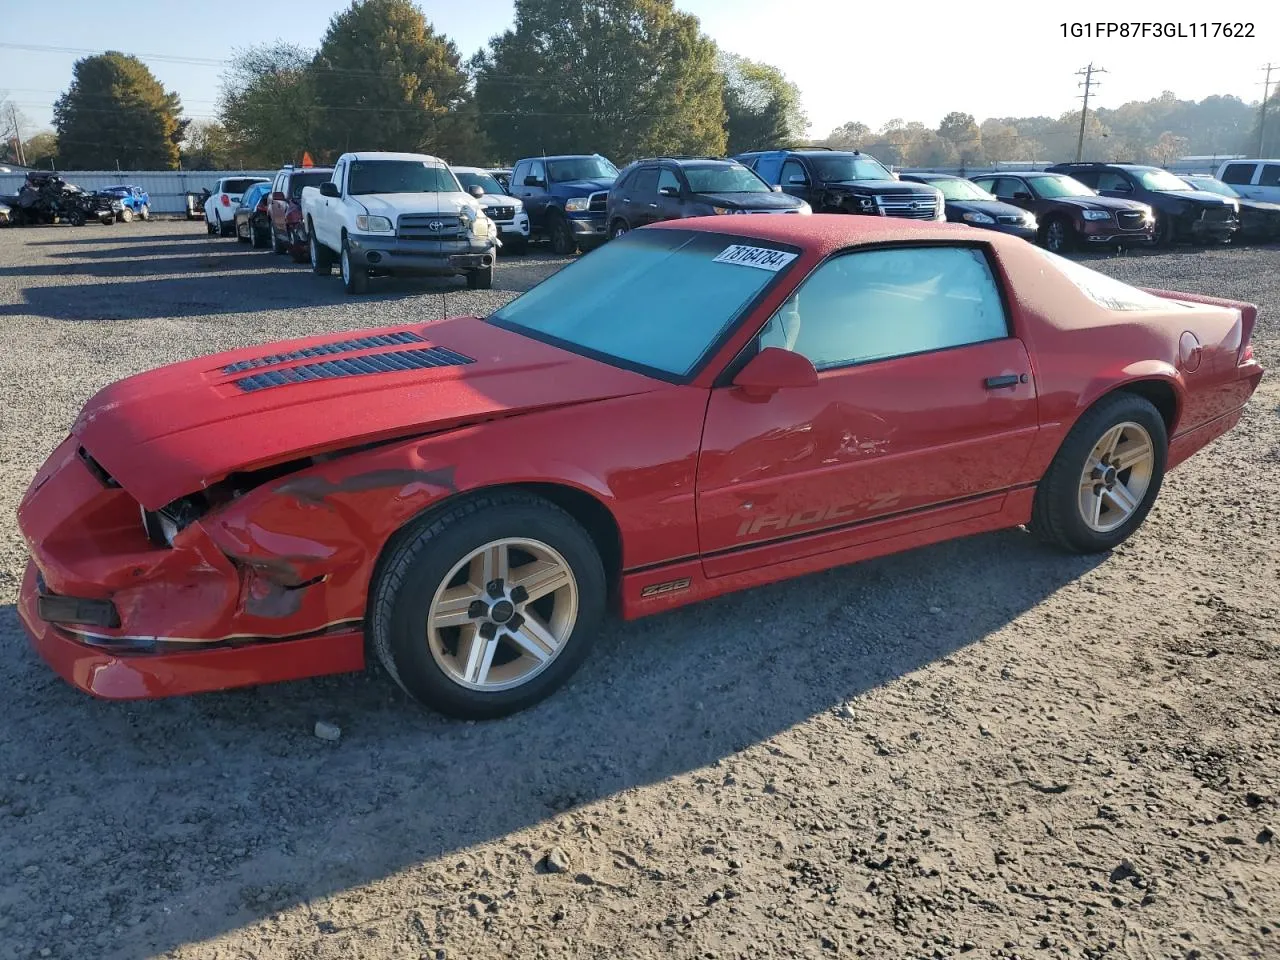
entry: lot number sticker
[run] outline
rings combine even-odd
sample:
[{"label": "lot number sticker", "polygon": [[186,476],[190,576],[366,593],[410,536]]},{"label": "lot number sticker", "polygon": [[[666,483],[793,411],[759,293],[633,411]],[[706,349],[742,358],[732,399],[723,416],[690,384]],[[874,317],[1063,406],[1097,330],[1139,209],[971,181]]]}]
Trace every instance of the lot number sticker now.
[{"label": "lot number sticker", "polygon": [[797,258],[798,254],[767,248],[760,248],[743,245],[731,245],[714,258],[713,262],[745,265],[773,272],[778,271]]}]

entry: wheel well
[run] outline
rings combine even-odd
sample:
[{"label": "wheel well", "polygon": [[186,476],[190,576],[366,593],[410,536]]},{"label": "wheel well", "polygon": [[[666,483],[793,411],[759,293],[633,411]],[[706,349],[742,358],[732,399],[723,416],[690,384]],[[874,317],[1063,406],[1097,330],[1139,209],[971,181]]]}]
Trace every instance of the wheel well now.
[{"label": "wheel well", "polygon": [[599,552],[611,590],[617,587],[620,578],[622,559],[621,533],[616,521],[609,509],[596,498],[575,488],[552,483],[526,483],[513,486],[541,497],[564,510],[582,525],[591,537]]},{"label": "wheel well", "polygon": [[1138,395],[1152,403],[1160,414],[1166,426],[1167,433],[1171,436],[1178,416],[1178,399],[1173,387],[1164,381],[1156,380],[1143,380],[1125,384],[1115,392],[1126,392]]}]

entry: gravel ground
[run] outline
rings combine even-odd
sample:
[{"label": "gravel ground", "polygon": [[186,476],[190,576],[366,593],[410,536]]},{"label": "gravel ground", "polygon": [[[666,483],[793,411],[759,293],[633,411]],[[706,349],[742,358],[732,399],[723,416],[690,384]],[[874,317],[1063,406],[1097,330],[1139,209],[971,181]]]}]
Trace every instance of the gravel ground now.
[{"label": "gravel ground", "polygon": [[[131,372],[236,345],[442,315],[490,309],[558,265],[539,255],[502,262],[493,292],[469,293],[458,283],[389,281],[359,300],[282,259],[205,236],[199,223],[0,231],[0,705],[0,958],[196,958],[783,957],[1259,958],[1280,956],[1280,731],[1279,534],[1280,388],[1266,379],[1238,429],[1171,475],[1145,528],[1111,557],[1067,558],[1037,548],[1021,530],[983,536],[845,568],[612,629],[570,687],[530,712],[483,725],[452,723],[413,707],[380,672],[170,701],[117,704],[94,701],[59,682],[28,650],[12,606],[25,557],[12,516],[27,482],[93,390]],[[1263,310],[1255,341],[1264,365],[1280,364],[1280,247],[1107,257],[1090,264],[1131,282],[1253,299]],[[318,719],[342,728],[336,743],[313,735]]]}]

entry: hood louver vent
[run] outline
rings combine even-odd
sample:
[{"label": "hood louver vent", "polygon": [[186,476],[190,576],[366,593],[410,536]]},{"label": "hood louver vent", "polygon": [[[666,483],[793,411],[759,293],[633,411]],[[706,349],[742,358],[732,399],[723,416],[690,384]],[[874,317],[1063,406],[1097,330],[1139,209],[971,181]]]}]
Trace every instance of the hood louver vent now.
[{"label": "hood louver vent", "polygon": [[472,363],[474,359],[437,345],[429,348],[384,352],[375,354],[341,358],[314,363],[265,371],[235,380],[234,384],[246,393],[267,388],[314,381],[412,370],[464,365]]},{"label": "hood louver vent", "polygon": [[397,333],[357,338],[320,345],[284,354],[272,355],[236,362],[223,368],[224,373],[231,374],[253,369],[337,354],[382,347],[425,342],[421,336],[408,330]]}]

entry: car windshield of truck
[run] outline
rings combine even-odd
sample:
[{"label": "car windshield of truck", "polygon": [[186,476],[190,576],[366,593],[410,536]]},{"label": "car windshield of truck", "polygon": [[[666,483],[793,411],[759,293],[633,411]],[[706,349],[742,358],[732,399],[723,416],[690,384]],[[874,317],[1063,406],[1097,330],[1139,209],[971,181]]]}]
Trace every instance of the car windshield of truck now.
[{"label": "car windshield of truck", "polygon": [[1137,171],[1136,176],[1145,188],[1153,191],[1166,192],[1187,192],[1194,189],[1180,178],[1164,170],[1153,169]]},{"label": "car windshield of truck", "polygon": [[1029,182],[1040,197],[1050,199],[1066,197],[1087,197],[1096,196],[1095,191],[1071,177],[1063,175],[1050,175],[1027,178]]},{"label": "car windshield of truck", "polygon": [[852,156],[827,156],[809,157],[809,162],[817,174],[818,178],[825,182],[844,182],[864,180],[893,180],[893,176],[887,168],[873,158],[864,155]]},{"label": "car windshield of truck", "polygon": [[566,182],[591,179],[612,179],[617,177],[618,171],[611,162],[601,156],[568,158],[547,161],[546,165],[550,182]]},{"label": "car windshield of truck", "polygon": [[101,189],[101,193],[122,197],[131,195],[131,188],[124,186],[109,186]]},{"label": "car windshield of truck", "polygon": [[242,178],[238,179],[228,179],[223,182],[223,192],[230,194],[241,194],[246,190],[255,184],[266,181],[260,178]]},{"label": "car windshield of truck", "polygon": [[474,186],[480,186],[486,194],[502,195],[507,192],[494,177],[486,173],[464,172],[455,174],[465,191]]},{"label": "car windshield of truck", "polygon": [[930,186],[936,187],[942,194],[945,200],[956,201],[993,201],[997,198],[976,184],[964,179],[937,179],[926,182]]},{"label": "car windshield of truck", "polygon": [[376,194],[432,193],[454,193],[462,191],[451,171],[442,165],[410,160],[379,160],[375,161],[352,161],[349,168],[347,193],[354,196]]},{"label": "car windshield of truck", "polygon": [[688,166],[683,169],[692,192],[712,194],[737,193],[771,193],[770,187],[751,171],[744,166]]},{"label": "car windshield of truck", "polygon": [[324,171],[322,172],[295,173],[290,176],[290,196],[294,199],[300,198],[302,191],[305,187],[318,187],[325,182],[329,182],[332,178],[332,171]]},{"label": "car windshield of truck", "polygon": [[1196,189],[1217,194],[1228,198],[1239,199],[1240,195],[1228,185],[1217,179],[1206,177],[1202,178],[1188,178],[1189,184]]},{"label": "car windshield of truck", "polygon": [[791,271],[799,254],[795,249],[758,240],[701,232],[666,229],[649,229],[630,233],[577,260],[490,315],[489,323],[617,366],[649,372],[663,379],[684,379],[694,371],[757,298]]}]

